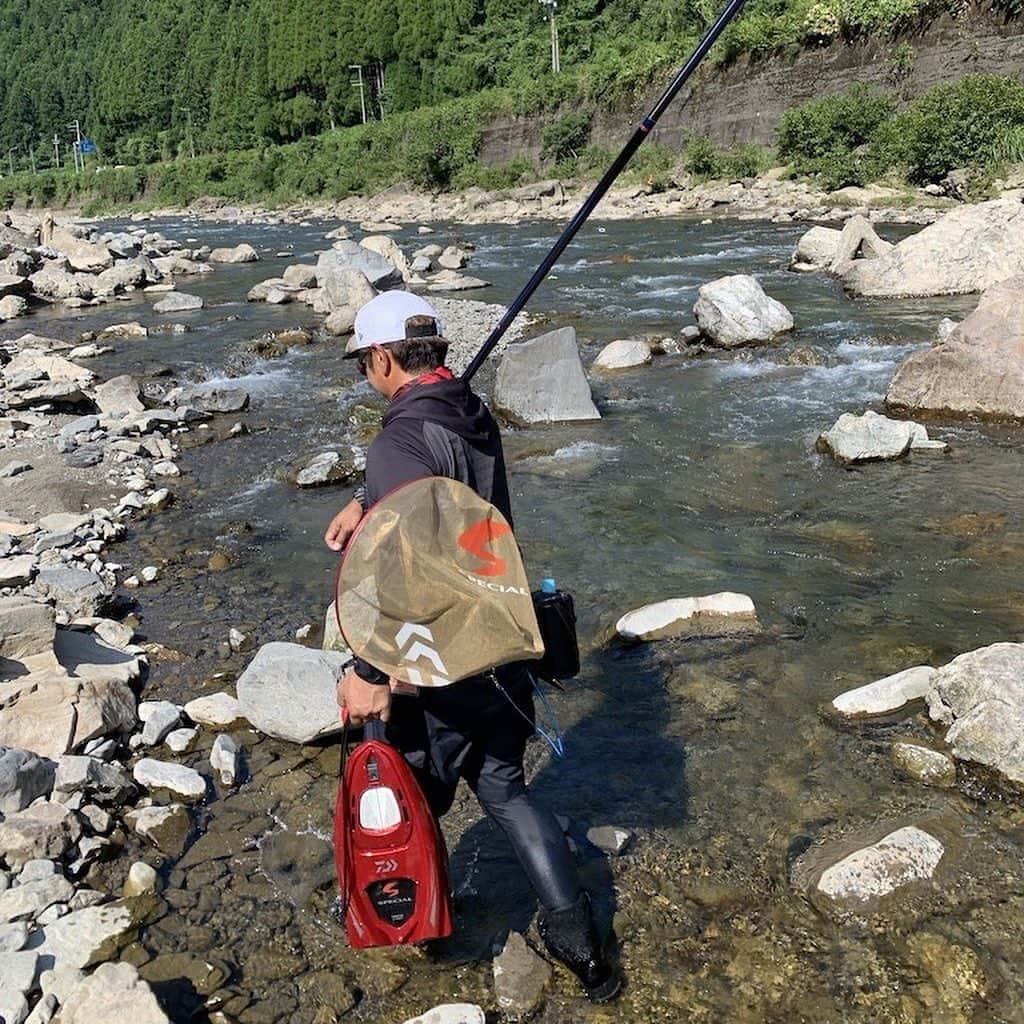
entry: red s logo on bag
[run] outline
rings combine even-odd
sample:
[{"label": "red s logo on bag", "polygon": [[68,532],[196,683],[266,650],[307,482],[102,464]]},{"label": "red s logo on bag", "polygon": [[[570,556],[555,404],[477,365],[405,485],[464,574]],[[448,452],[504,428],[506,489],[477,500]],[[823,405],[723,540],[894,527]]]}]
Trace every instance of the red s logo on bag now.
[{"label": "red s logo on bag", "polygon": [[491,543],[501,537],[512,533],[511,527],[506,524],[487,517],[466,529],[457,539],[459,546],[485,564],[473,571],[476,576],[492,577],[504,575],[507,569],[507,561],[487,549]]}]

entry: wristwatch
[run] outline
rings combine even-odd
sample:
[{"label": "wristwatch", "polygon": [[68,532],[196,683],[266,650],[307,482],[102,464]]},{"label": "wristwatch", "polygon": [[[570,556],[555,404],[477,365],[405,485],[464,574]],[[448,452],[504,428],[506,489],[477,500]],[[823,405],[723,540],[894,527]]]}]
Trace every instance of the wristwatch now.
[{"label": "wristwatch", "polygon": [[373,685],[386,685],[389,681],[389,675],[371,665],[363,659],[357,657],[353,657],[342,665],[343,673],[353,672],[362,680]]}]

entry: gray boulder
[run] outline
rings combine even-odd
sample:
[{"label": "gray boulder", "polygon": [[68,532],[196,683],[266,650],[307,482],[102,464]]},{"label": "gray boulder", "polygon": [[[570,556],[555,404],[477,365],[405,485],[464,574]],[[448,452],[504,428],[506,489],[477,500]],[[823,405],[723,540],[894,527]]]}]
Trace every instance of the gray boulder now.
[{"label": "gray boulder", "polygon": [[208,259],[211,263],[232,264],[251,263],[259,260],[259,255],[256,249],[248,243],[242,243],[234,247],[228,248],[213,248]]},{"label": "gray boulder", "polygon": [[595,420],[601,417],[594,403],[580,357],[574,327],[564,327],[530,340],[511,345],[506,349],[497,372],[494,394],[494,406],[508,421],[521,425],[538,423]]},{"label": "gray boulder", "polygon": [[842,232],[836,229],[816,225],[808,230],[799,240],[790,261],[789,270],[799,272],[822,272],[830,269],[837,253]]},{"label": "gray boulder", "polygon": [[546,988],[550,982],[552,971],[551,966],[528,946],[522,934],[513,931],[509,934],[503,949],[493,962],[493,976],[496,1001],[503,1014],[512,1019],[527,1018],[540,1008],[544,1001]]},{"label": "gray boulder", "polygon": [[97,275],[93,284],[93,293],[98,296],[116,294],[130,288],[134,288],[147,284],[147,274],[145,269],[140,265],[132,261],[120,261],[113,266]]},{"label": "gray boulder", "polygon": [[241,388],[223,388],[210,385],[198,385],[181,389],[173,395],[173,404],[191,406],[208,413],[223,414],[239,412],[248,408],[250,397],[248,392]]},{"label": "gray boulder", "polygon": [[372,287],[380,291],[402,286],[403,280],[401,271],[387,258],[350,240],[338,241],[331,249],[320,255],[316,267],[317,284],[326,294],[333,308],[342,305],[361,305],[366,299],[358,304],[350,300],[351,293],[358,284],[358,278],[351,277],[350,272],[361,274]]},{"label": "gray boulder", "polygon": [[141,242],[136,236],[123,232],[105,234],[102,239],[103,243],[114,256],[122,260],[129,260],[139,255],[141,248]]},{"label": "gray boulder", "polygon": [[1024,784],[1024,643],[997,643],[959,656],[937,671],[928,698],[929,712],[932,719],[950,727],[945,740],[957,759],[987,767],[1018,787]]},{"label": "gray boulder", "polygon": [[182,292],[173,291],[166,294],[163,299],[154,304],[154,312],[162,314],[195,311],[204,308],[204,301],[201,297]]},{"label": "gray boulder", "polygon": [[886,393],[886,408],[901,414],[923,413],[953,418],[979,417],[983,419],[1024,421],[1024,273],[991,286],[985,291],[974,311],[930,348],[913,353],[898,369]]},{"label": "gray boulder", "polygon": [[[42,943],[35,948],[41,957],[49,957],[59,968],[70,967],[81,969],[115,958],[120,950],[134,939],[152,904],[145,897],[132,900],[121,900],[72,912],[45,927],[42,934]],[[99,1021],[130,1020],[135,1024],[141,1024],[144,1019],[133,1015],[125,1017],[108,1009],[105,1013],[95,1004],[95,1016],[74,1017],[80,1021]],[[80,987],[68,997],[67,1006],[81,1008],[86,997],[76,998],[75,992],[82,992]],[[109,968],[128,967],[120,964],[103,964],[96,973]]]},{"label": "gray boulder", "polygon": [[82,278],[71,273],[59,266],[49,265],[31,275],[32,288],[35,295],[56,301],[71,299],[87,299],[92,297],[92,289]]},{"label": "gray boulder", "polygon": [[891,419],[869,410],[860,416],[850,413],[842,414],[832,427],[818,437],[815,450],[830,455],[838,462],[843,465],[900,458],[911,451],[946,451],[949,447],[943,442],[932,440],[923,426],[909,421]]},{"label": "gray boulder", "polygon": [[10,597],[0,597],[0,666],[5,659],[20,661],[52,652],[55,635],[55,619],[53,609],[45,604],[39,603],[22,596],[15,595]]},{"label": "gray boulder", "polygon": [[29,751],[0,746],[0,817],[24,810],[37,798],[49,796],[54,786],[54,763]]},{"label": "gray boulder", "polygon": [[934,223],[902,241],[877,259],[856,261],[850,265],[843,278],[844,287],[855,296],[880,297],[917,297],[981,292],[999,282],[1024,273],[1024,206],[1019,199],[1006,198],[954,209]]},{"label": "gray boulder", "polygon": [[100,412],[109,416],[131,416],[145,411],[145,406],[141,399],[141,390],[138,380],[133,376],[125,374],[113,378],[102,384],[96,386],[94,390],[94,401]]},{"label": "gray boulder", "polygon": [[24,298],[18,295],[8,295],[0,300],[0,322],[15,319],[26,314],[28,308],[28,303]]},{"label": "gray boulder", "polygon": [[318,651],[293,643],[274,642],[263,646],[237,681],[237,693],[242,712],[256,729],[275,738],[297,743],[303,743],[340,732],[341,726],[336,690],[347,656],[338,652]]},{"label": "gray boulder", "polygon": [[749,275],[733,275],[710,282],[699,289],[694,313],[702,333],[712,344],[727,349],[768,342],[776,337],[793,329],[794,323],[792,316],[783,304],[767,296],[756,279]]},{"label": "gray boulder", "polygon": [[26,276],[4,273],[0,273],[0,298],[14,295],[23,297],[31,294],[31,283]]},{"label": "gray boulder", "polygon": [[41,859],[56,860],[61,858],[80,837],[82,833],[81,825],[75,813],[59,803],[41,803],[7,816],[0,826],[0,853],[10,867],[19,869],[30,860]]},{"label": "gray boulder", "polygon": [[321,487],[348,481],[358,472],[358,462],[355,449],[345,455],[337,451],[329,451],[316,456],[296,475],[295,482],[301,488]]},{"label": "gray boulder", "polygon": [[91,801],[102,804],[121,804],[135,791],[135,787],[127,772],[118,764],[108,764],[96,757],[72,755],[65,755],[58,758],[54,783],[54,792],[65,796],[80,793]]},{"label": "gray boulder", "polygon": [[110,598],[110,592],[105,583],[95,574],[87,570],[70,567],[43,568],[37,575],[34,586],[43,595],[56,603],[58,609],[67,613],[71,619],[98,616]]},{"label": "gray boulder", "polygon": [[839,237],[838,244],[829,268],[834,274],[841,276],[847,272],[856,260],[878,258],[893,248],[892,243],[886,242],[878,236],[870,222],[864,217],[858,214],[850,218],[844,225]]},{"label": "gray boulder", "polygon": [[48,244],[63,254],[73,269],[85,273],[93,274],[98,273],[112,266],[115,258],[105,246],[93,243],[74,235],[68,230],[61,228],[55,228]]},{"label": "gray boulder", "polygon": [[608,371],[613,371],[633,368],[651,363],[652,357],[651,345],[647,341],[640,339],[620,339],[610,343],[603,348],[594,361],[593,368]]}]

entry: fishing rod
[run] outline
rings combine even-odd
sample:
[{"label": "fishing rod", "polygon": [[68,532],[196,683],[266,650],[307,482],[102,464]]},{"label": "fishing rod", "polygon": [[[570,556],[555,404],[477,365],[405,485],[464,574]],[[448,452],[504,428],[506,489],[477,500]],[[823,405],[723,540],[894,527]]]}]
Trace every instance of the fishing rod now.
[{"label": "fishing rod", "polygon": [[716,40],[743,6],[745,0],[731,0],[727,6],[712,25],[666,90],[639,124],[619,155],[611,165],[559,237],[520,293],[507,308],[498,323],[461,376],[464,382],[469,382],[500,340],[595,208],[655,126],[662,115],[702,61]]}]

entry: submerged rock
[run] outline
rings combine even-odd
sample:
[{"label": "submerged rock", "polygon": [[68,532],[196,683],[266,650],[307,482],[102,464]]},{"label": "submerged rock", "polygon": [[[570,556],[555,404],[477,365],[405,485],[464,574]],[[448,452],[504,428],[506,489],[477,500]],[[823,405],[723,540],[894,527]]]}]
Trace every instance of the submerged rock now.
[{"label": "submerged rock", "polygon": [[172,291],[166,294],[165,298],[157,302],[153,307],[154,312],[161,314],[184,312],[199,310],[203,308],[205,304],[201,297],[181,292]]},{"label": "submerged rock", "polygon": [[892,249],[877,259],[858,261],[851,264],[843,279],[844,286],[852,295],[872,297],[918,297],[981,292],[998,282],[1024,272],[1024,206],[1019,199],[1009,198],[955,208],[931,225],[901,241]]},{"label": "submerged rock", "polygon": [[818,272],[830,269],[837,253],[842,232],[836,229],[820,226],[813,226],[799,240],[790,262],[789,269],[798,272]]},{"label": "submerged rock", "polygon": [[171,1024],[161,1007],[148,983],[141,979],[136,968],[127,963],[104,963],[70,992],[63,1003],[56,1024],[97,1024],[117,1021],[135,1024]]},{"label": "submerged rock", "polygon": [[133,768],[133,777],[138,784],[150,790],[165,790],[186,801],[202,800],[206,793],[206,780],[195,770],[186,766],[150,758],[143,758]]},{"label": "submerged rock", "polygon": [[927,697],[937,670],[927,666],[916,666],[839,695],[831,703],[832,709],[844,717],[857,717],[890,714],[900,710],[912,701],[921,700]]},{"label": "submerged rock", "polygon": [[757,279],[749,275],[734,275],[715,280],[701,287],[694,308],[694,314],[703,335],[714,345],[728,349],[770,341],[779,335],[791,331],[794,326],[793,317],[783,304],[766,295]]},{"label": "submerged rock", "polygon": [[914,353],[905,360],[891,381],[885,397],[886,407],[900,413],[923,413],[954,418],[975,417],[984,419],[1024,421],[1024,278],[1022,274],[993,285],[984,294],[973,312],[928,349]]},{"label": "submerged rock", "polygon": [[353,478],[360,468],[360,454],[355,448],[348,452],[330,451],[315,456],[295,477],[296,484],[301,488],[321,487],[345,482]]},{"label": "submerged rock", "polygon": [[228,248],[214,248],[210,253],[209,259],[210,263],[237,264],[255,262],[259,260],[259,254],[253,246],[247,243],[241,243],[236,246]]},{"label": "submerged rock", "polygon": [[188,810],[181,804],[171,804],[166,806],[153,806],[130,811],[125,816],[126,823],[136,832],[149,841],[161,852],[175,858],[180,857],[184,850],[191,830],[192,824]]},{"label": "submerged rock", "polygon": [[1024,784],[1024,643],[997,643],[959,656],[936,672],[928,697],[929,712],[932,719],[950,727],[945,739],[957,759],[977,764],[993,770],[1005,779],[1019,786]]},{"label": "submerged rock", "polygon": [[912,450],[946,452],[949,446],[943,442],[932,440],[922,425],[908,421],[891,419],[869,410],[859,416],[852,413],[843,413],[831,428],[820,435],[816,443],[816,450],[824,454],[830,454],[840,464],[851,464],[900,458]]},{"label": "submerged rock", "polygon": [[746,595],[728,592],[698,597],[676,598],[647,605],[621,616],[616,625],[616,632],[621,639],[633,642],[688,636],[716,636],[739,632],[744,633],[759,631],[760,627],[753,601]]},{"label": "submerged rock", "polygon": [[896,742],[892,749],[892,759],[895,766],[905,774],[925,784],[945,788],[955,784],[957,776],[955,763],[951,758],[939,751],[917,744],[906,742]]},{"label": "submerged rock", "polygon": [[519,425],[553,422],[565,422],[601,419],[600,414],[594,404],[580,358],[574,327],[563,327],[530,340],[510,345],[506,350],[498,369],[494,391],[494,406],[505,418]]},{"label": "submerged rock", "polygon": [[493,960],[493,975],[496,1001],[504,1014],[514,1019],[529,1017],[543,1004],[547,987],[551,979],[552,971],[550,965],[528,946],[522,934],[514,931],[509,934],[501,953]]},{"label": "submerged rock", "polygon": [[944,846],[937,838],[914,826],[897,829],[872,845],[851,853],[824,871],[816,884],[817,891],[832,900],[862,903],[888,895],[897,889],[912,882],[932,878],[944,854]]},{"label": "submerged rock", "polygon": [[486,1020],[484,1012],[480,1007],[473,1004],[443,1004],[436,1006],[417,1017],[406,1020],[403,1024],[485,1024]]}]

